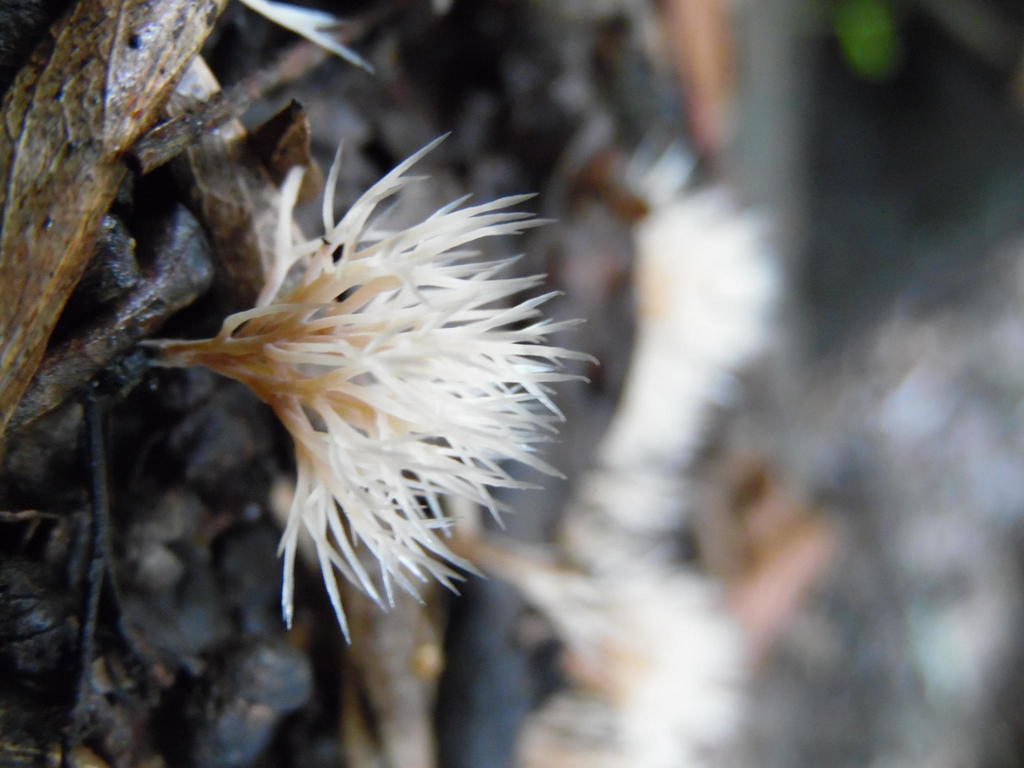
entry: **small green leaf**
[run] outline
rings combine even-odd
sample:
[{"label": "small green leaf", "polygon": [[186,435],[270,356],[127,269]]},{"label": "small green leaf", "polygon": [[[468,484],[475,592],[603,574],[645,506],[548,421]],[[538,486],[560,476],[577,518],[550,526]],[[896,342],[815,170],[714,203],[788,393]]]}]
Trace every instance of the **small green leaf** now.
[{"label": "small green leaf", "polygon": [[891,6],[886,0],[841,0],[836,7],[833,20],[834,30],[847,63],[861,77],[872,80],[883,80],[893,75],[898,65],[900,54],[900,44]]}]

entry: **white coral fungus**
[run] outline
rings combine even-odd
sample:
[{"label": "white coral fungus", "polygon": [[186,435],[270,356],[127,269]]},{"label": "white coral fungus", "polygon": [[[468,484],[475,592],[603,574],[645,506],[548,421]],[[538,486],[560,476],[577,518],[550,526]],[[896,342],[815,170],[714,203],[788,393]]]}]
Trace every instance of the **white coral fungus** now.
[{"label": "white coral fungus", "polygon": [[[348,632],[337,580],[338,572],[381,604],[392,601],[392,582],[415,594],[410,576],[425,582],[429,575],[450,588],[459,575],[448,564],[471,568],[448,549],[441,535],[452,525],[439,502],[443,495],[461,496],[498,513],[502,509],[490,493],[493,487],[524,488],[530,485],[512,478],[500,462],[510,458],[548,474],[558,473],[534,453],[537,444],[551,439],[562,416],[550,398],[547,384],[576,377],[560,371],[561,361],[590,357],[543,343],[547,335],[576,323],[541,320],[538,307],[556,294],[549,293],[508,306],[507,299],[539,285],[544,276],[502,276],[515,259],[489,260],[465,246],[483,238],[514,234],[542,223],[527,213],[506,210],[529,196],[515,196],[465,208],[466,197],[445,205],[420,222],[399,231],[388,230],[380,204],[422,178],[405,174],[440,138],[407,159],[367,190],[337,223],[332,214],[340,153],[330,171],[323,202],[324,236],[296,242],[291,214],[302,173],[293,170],[284,184],[276,250],[257,307],[228,317],[216,337],[202,341],[159,341],[162,365],[203,365],[245,383],[274,409],[295,440],[297,486],[280,546],[284,559],[282,604],[286,623],[291,624],[294,561],[301,532],[312,539],[329,596],[343,631]],[[381,578],[372,576],[359,553],[363,546],[377,562]]]}]

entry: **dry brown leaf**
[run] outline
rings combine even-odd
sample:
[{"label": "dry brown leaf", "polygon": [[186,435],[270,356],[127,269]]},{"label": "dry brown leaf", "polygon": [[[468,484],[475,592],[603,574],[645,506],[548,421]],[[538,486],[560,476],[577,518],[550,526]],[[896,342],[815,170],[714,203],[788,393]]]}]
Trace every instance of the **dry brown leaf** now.
[{"label": "dry brown leaf", "polygon": [[5,426],[37,367],[60,312],[89,261],[102,217],[107,211],[125,175],[124,153],[158,117],[168,94],[205,39],[227,0],[114,0],[81,0],[52,28],[3,98],[0,132],[0,358],[0,432]]},{"label": "dry brown leaf", "polygon": [[307,202],[318,197],[324,185],[324,176],[312,156],[311,143],[311,130],[308,116],[302,106],[293,99],[289,104],[252,132],[251,143],[264,166],[277,186],[282,185],[288,172],[294,167],[303,167],[305,171],[299,193],[298,202]]}]

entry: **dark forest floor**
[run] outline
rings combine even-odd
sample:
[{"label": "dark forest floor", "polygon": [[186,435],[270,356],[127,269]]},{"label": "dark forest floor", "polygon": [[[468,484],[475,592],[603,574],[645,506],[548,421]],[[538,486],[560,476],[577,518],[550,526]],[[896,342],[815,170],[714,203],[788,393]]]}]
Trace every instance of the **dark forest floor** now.
[{"label": "dark forest floor", "polygon": [[[718,185],[773,224],[763,249],[779,284],[767,338],[700,410],[691,453],[674,464],[679,521],[664,537],[672,574],[700,581],[702,610],[740,638],[729,674],[729,727],[695,727],[688,764],[711,766],[1017,766],[1024,725],[1019,710],[1024,437],[1023,319],[1024,125],[1018,61],[993,42],[973,47],[928,2],[899,4],[894,13],[899,49],[892,71],[869,77],[845,58],[827,13],[800,23],[782,0],[733,16],[728,55],[734,118],[721,138],[699,127],[720,93],[694,73],[701,65],[663,45],[677,3],[457,0],[445,11],[423,0],[322,3],[353,21],[350,44],[375,66],[373,76],[337,58],[314,56],[282,76],[276,62],[298,39],[235,2],[227,7],[202,53],[225,90],[274,65],[281,81],[258,95],[240,117],[251,133],[294,99],[308,120],[313,160],[325,171],[340,141],[345,151],[336,204],[339,210],[402,159],[441,134],[452,133],[421,165],[431,178],[423,212],[470,192],[476,201],[535,191],[527,207],[556,223],[489,246],[496,256],[523,252],[520,274],[547,273],[554,319],[585,318],[585,324],[555,340],[601,361],[573,369],[589,379],[558,387],[566,422],[544,457],[567,476],[501,497],[515,512],[474,536],[488,579],[470,575],[455,596],[430,588],[384,615],[352,588],[345,592],[354,643],[345,645],[316,570],[297,568],[295,627],[286,632],[280,614],[279,522],[295,472],[290,437],[247,388],[206,371],[151,368],[138,338],[210,336],[251,291],[244,253],[224,256],[231,200],[210,206],[184,156],[146,175],[129,173],[103,223],[95,254],[50,337],[47,362],[58,361],[52,390],[32,389],[4,437],[0,516],[0,766],[55,765],[76,705],[76,766],[242,768],[676,765],[607,746],[606,721],[560,723],[549,705],[567,691],[582,691],[611,708],[615,683],[590,669],[550,600],[531,591],[531,567],[557,586],[565,572],[597,572],[572,559],[565,526],[605,459],[594,454],[619,407],[650,287],[636,284],[636,231],[663,209],[636,169],[673,146],[693,165],[674,180],[677,198]],[[85,690],[78,691],[82,603],[88,580],[92,469],[109,477],[110,554]],[[5,10],[0,73],[13,73],[62,4],[26,3]],[[276,181],[251,148],[212,171],[232,177],[240,167],[271,188]],[[1010,31],[1024,29],[1018,8],[992,1],[976,4]],[[593,743],[533,740],[544,722],[552,731],[593,730]],[[85,414],[94,401],[105,426],[105,446],[90,445]],[[317,230],[315,201],[296,214],[307,235]],[[479,542],[496,542],[523,560],[503,560]],[[706,694],[679,689],[680,703]]]}]

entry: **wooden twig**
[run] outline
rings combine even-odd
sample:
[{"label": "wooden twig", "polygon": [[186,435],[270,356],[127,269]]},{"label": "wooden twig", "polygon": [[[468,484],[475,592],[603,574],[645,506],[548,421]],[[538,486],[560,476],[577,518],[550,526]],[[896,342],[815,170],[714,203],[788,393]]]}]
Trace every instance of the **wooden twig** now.
[{"label": "wooden twig", "polygon": [[303,40],[289,48],[275,63],[251,75],[227,90],[215,93],[207,101],[156,126],[140,138],[129,152],[128,159],[139,174],[146,174],[162,166],[182,153],[202,136],[229,121],[240,117],[253,103],[279,87],[300,77],[320,64],[328,55],[325,50]]},{"label": "wooden twig", "polygon": [[53,520],[59,519],[58,515],[51,513],[33,509],[10,511],[0,510],[0,523],[10,523],[33,522],[44,519]]},{"label": "wooden twig", "polygon": [[90,533],[80,621],[77,666],[73,700],[68,724],[63,734],[61,768],[69,768],[71,751],[78,744],[89,698],[97,621],[101,597],[109,562],[109,497],[104,433],[105,410],[101,395],[93,390],[85,398],[84,407],[86,426],[87,460],[90,482],[91,510],[89,532]]},{"label": "wooden twig", "polygon": [[9,429],[14,430],[29,424],[58,406],[118,355],[155,330],[172,314],[192,302],[209,288],[213,273],[204,236],[197,221],[182,205],[161,221],[164,226],[153,238],[150,262],[136,286],[108,305],[90,321],[82,324],[74,337],[56,345],[51,345],[9,422]]}]

